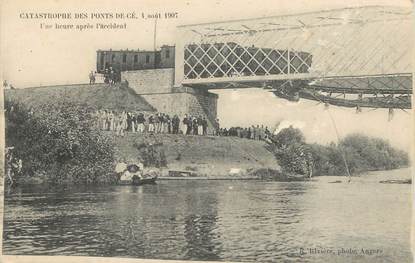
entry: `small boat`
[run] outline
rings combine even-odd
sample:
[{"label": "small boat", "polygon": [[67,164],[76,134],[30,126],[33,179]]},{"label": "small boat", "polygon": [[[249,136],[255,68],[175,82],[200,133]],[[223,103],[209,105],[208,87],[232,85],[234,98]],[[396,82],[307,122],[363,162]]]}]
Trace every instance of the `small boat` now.
[{"label": "small boat", "polygon": [[341,180],[337,180],[335,181],[331,181],[328,183],[342,183],[342,181]]},{"label": "small boat", "polygon": [[395,180],[388,180],[380,181],[380,183],[387,184],[412,184],[412,179],[400,179],[402,180],[397,179]]},{"label": "small boat", "polygon": [[134,175],[131,179],[125,180],[121,180],[121,178],[118,182],[119,185],[134,185],[138,186],[148,184],[156,184],[157,176],[146,176],[142,178],[141,178],[138,176]]},{"label": "small boat", "polygon": [[189,171],[170,170],[168,172],[168,176],[171,177],[197,177],[197,174],[195,172]]},{"label": "small boat", "polygon": [[157,176],[148,177],[140,178],[137,176],[138,177],[133,177],[131,183],[133,185],[137,185],[152,184],[156,184]]},{"label": "small boat", "polygon": [[119,179],[118,183],[121,185],[138,185],[151,184],[155,184],[158,176],[158,174],[154,172],[147,173],[143,175],[142,173],[142,169],[140,169],[137,165],[133,164],[132,165],[128,165],[126,169],[119,175]]}]

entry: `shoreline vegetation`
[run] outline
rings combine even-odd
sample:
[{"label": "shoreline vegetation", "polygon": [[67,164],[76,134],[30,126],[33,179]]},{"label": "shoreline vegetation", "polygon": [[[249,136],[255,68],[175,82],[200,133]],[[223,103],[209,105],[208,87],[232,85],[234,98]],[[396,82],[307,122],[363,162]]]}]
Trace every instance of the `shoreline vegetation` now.
[{"label": "shoreline vegetation", "polygon": [[146,168],[161,170],[161,179],[166,179],[168,170],[179,170],[191,172],[199,179],[255,179],[281,181],[305,181],[311,176],[325,176],[330,175],[347,176],[344,161],[345,157],[351,174],[355,175],[370,171],[390,170],[409,166],[409,158],[406,152],[393,148],[387,141],[358,134],[352,134],[345,137],[338,142],[327,145],[307,144],[301,130],[291,127],[281,130],[277,135],[273,135],[267,143],[238,138],[210,136],[206,137],[162,134],[156,135],[148,134],[129,136],[118,138],[95,127],[94,108],[72,102],[47,103],[30,109],[18,102],[5,98],[6,115],[6,147],[13,147],[13,157],[22,161],[22,166],[13,180],[20,184],[44,183],[61,184],[115,184],[117,180],[113,170],[117,162],[142,162]]}]

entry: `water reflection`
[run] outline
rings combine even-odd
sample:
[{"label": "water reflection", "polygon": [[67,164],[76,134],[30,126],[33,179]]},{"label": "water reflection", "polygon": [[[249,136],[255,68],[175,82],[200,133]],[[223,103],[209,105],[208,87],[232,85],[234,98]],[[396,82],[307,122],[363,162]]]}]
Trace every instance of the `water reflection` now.
[{"label": "water reflection", "polygon": [[[203,192],[196,195],[187,195],[185,199],[185,211],[187,215],[184,219],[184,234],[186,242],[184,259],[194,259],[203,258],[207,260],[220,260],[221,248],[220,243],[216,242],[218,238],[215,230],[217,227],[218,211],[217,206],[218,202],[217,197],[217,192]],[[193,211],[195,207],[199,208],[196,213]]]},{"label": "water reflection", "polygon": [[[410,213],[410,187],[403,185],[390,186],[357,181],[353,184],[335,185],[322,182],[300,183],[221,181],[162,181],[158,185],[132,186],[65,187],[59,189],[42,186],[19,188],[5,197],[4,235],[3,250],[5,254],[77,255],[131,257],[162,259],[175,259],[284,262],[327,262],[327,258],[299,254],[299,248],[320,246],[325,247],[352,247],[366,245],[382,248],[389,255],[382,257],[397,262],[406,262],[410,257],[409,243]],[[382,258],[371,257],[376,261]]]}]

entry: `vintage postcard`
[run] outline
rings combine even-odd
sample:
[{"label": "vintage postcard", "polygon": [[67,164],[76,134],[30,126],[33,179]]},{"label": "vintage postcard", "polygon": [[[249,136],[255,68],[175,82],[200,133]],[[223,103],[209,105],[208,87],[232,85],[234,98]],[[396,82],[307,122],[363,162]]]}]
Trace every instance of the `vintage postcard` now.
[{"label": "vintage postcard", "polygon": [[252,262],[412,262],[412,146],[414,134],[412,123],[414,21],[412,1],[360,0],[339,1],[271,0],[242,1],[80,0],[4,0],[0,2],[1,119],[2,164],[1,191],[1,262],[151,262],[169,260],[181,261]]}]

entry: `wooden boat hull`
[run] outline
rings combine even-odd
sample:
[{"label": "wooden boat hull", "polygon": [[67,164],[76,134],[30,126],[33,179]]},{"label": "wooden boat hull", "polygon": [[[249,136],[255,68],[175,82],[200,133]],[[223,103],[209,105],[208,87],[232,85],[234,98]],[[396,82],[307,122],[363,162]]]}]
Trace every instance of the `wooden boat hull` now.
[{"label": "wooden boat hull", "polygon": [[133,185],[137,186],[149,184],[156,184],[157,176],[154,177],[146,178],[141,179],[137,177],[133,177],[133,179],[131,180],[123,180],[125,181],[120,180],[119,183],[121,185]]},{"label": "wooden boat hull", "polygon": [[380,183],[387,184],[412,184],[412,179],[403,179],[401,180],[397,179],[395,180],[388,180],[380,181]]}]

